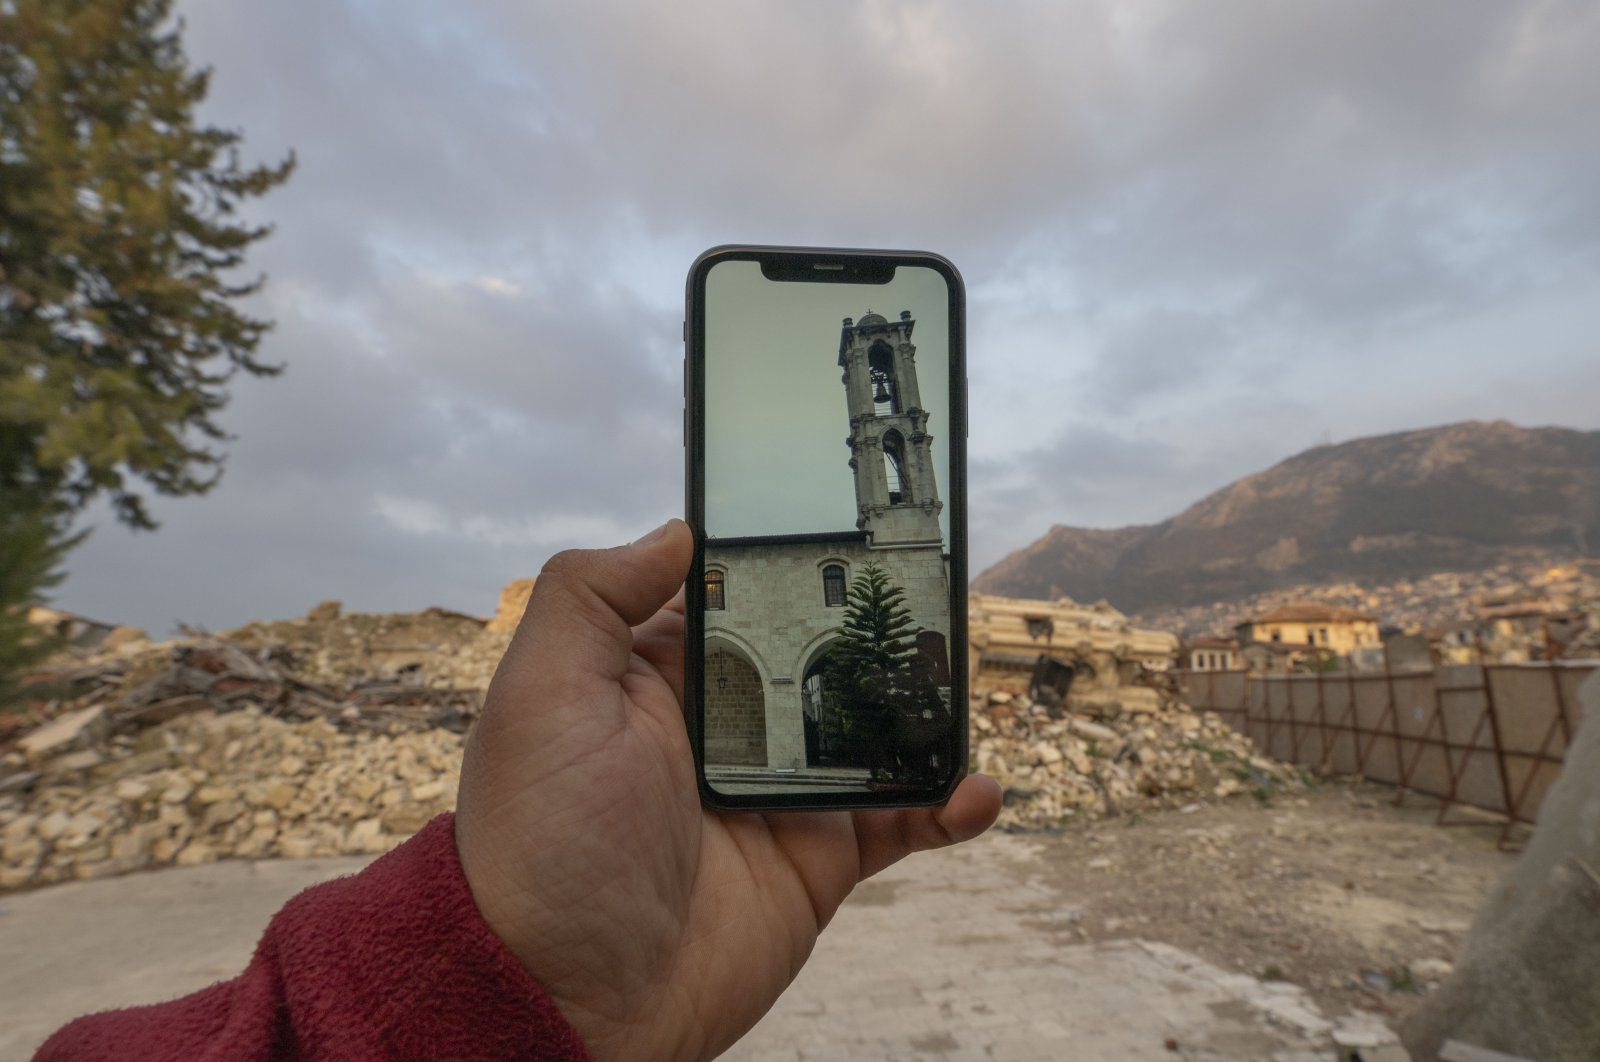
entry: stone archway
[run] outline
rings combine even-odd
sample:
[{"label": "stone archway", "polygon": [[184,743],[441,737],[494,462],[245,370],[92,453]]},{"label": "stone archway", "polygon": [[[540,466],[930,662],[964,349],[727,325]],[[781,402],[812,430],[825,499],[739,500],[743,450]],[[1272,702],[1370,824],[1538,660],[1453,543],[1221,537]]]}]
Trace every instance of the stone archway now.
[{"label": "stone archway", "polygon": [[812,655],[803,672],[801,692],[806,761],[808,766],[838,765],[838,749],[830,747],[834,743],[833,736],[832,717],[838,710],[826,683],[824,673],[828,660],[828,653],[835,640],[831,639]]},{"label": "stone archway", "polygon": [[754,663],[728,642],[708,640],[704,676],[705,694],[705,762],[711,766],[767,766],[767,733],[765,695],[761,675]]}]

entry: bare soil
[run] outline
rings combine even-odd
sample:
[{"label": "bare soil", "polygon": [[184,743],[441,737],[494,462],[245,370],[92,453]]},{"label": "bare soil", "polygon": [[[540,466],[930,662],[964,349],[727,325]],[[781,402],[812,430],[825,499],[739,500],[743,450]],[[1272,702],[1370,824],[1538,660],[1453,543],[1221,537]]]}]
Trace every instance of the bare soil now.
[{"label": "bare soil", "polygon": [[[1435,825],[1438,801],[1410,793],[1396,806],[1393,788],[1341,780],[1265,803],[1246,797],[1216,804],[1090,822],[1059,831],[1062,842],[1041,844],[1042,881],[1061,895],[1061,907],[1042,915],[1038,929],[1087,941],[1139,938],[1181,947],[1224,967],[1268,980],[1288,980],[1306,989],[1331,1017],[1356,1009],[1376,1011],[1393,1020],[1407,1010],[1444,977],[1478,907],[1517,853],[1498,849],[1499,824]],[[1447,823],[1468,818],[1471,809],[1452,808]]]}]

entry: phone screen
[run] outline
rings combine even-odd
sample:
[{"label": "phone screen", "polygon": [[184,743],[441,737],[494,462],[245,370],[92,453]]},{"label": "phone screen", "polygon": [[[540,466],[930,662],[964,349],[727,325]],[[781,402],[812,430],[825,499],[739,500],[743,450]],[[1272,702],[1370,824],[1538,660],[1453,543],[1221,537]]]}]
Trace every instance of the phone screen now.
[{"label": "phone screen", "polygon": [[699,549],[690,587],[690,700],[697,724],[702,792],[715,804],[733,807],[803,807],[933,803],[949,794],[965,760],[964,386],[960,339],[961,287],[953,268],[930,256],[744,250],[698,264],[691,278],[690,405],[690,511]]}]

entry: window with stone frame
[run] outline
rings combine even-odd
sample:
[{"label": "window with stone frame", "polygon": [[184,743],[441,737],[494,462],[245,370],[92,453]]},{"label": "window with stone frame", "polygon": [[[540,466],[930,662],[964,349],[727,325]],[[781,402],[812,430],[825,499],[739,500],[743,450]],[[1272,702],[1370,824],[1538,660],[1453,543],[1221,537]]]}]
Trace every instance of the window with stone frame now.
[{"label": "window with stone frame", "polygon": [[725,573],[715,570],[706,570],[705,575],[705,607],[707,611],[714,610],[725,610],[726,606],[725,581]]},{"label": "window with stone frame", "polygon": [[824,595],[826,607],[843,607],[847,605],[846,574],[844,567],[838,564],[829,564],[822,569]]}]

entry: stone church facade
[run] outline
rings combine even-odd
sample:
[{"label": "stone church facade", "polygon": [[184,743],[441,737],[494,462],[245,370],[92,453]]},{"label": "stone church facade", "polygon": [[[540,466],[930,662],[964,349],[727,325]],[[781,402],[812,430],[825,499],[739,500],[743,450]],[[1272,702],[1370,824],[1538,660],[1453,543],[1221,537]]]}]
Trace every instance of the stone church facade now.
[{"label": "stone church facade", "polygon": [[854,478],[857,514],[854,529],[815,534],[708,539],[705,548],[706,609],[705,732],[707,765],[790,772],[821,766],[829,759],[819,715],[827,710],[821,694],[822,667],[841,630],[849,584],[871,563],[905,591],[904,604],[921,630],[916,644],[943,690],[949,690],[950,585],[927,412],[920,404],[911,313],[903,312],[895,323],[870,312],[858,321],[844,319],[838,355],[849,425],[849,469]]}]

